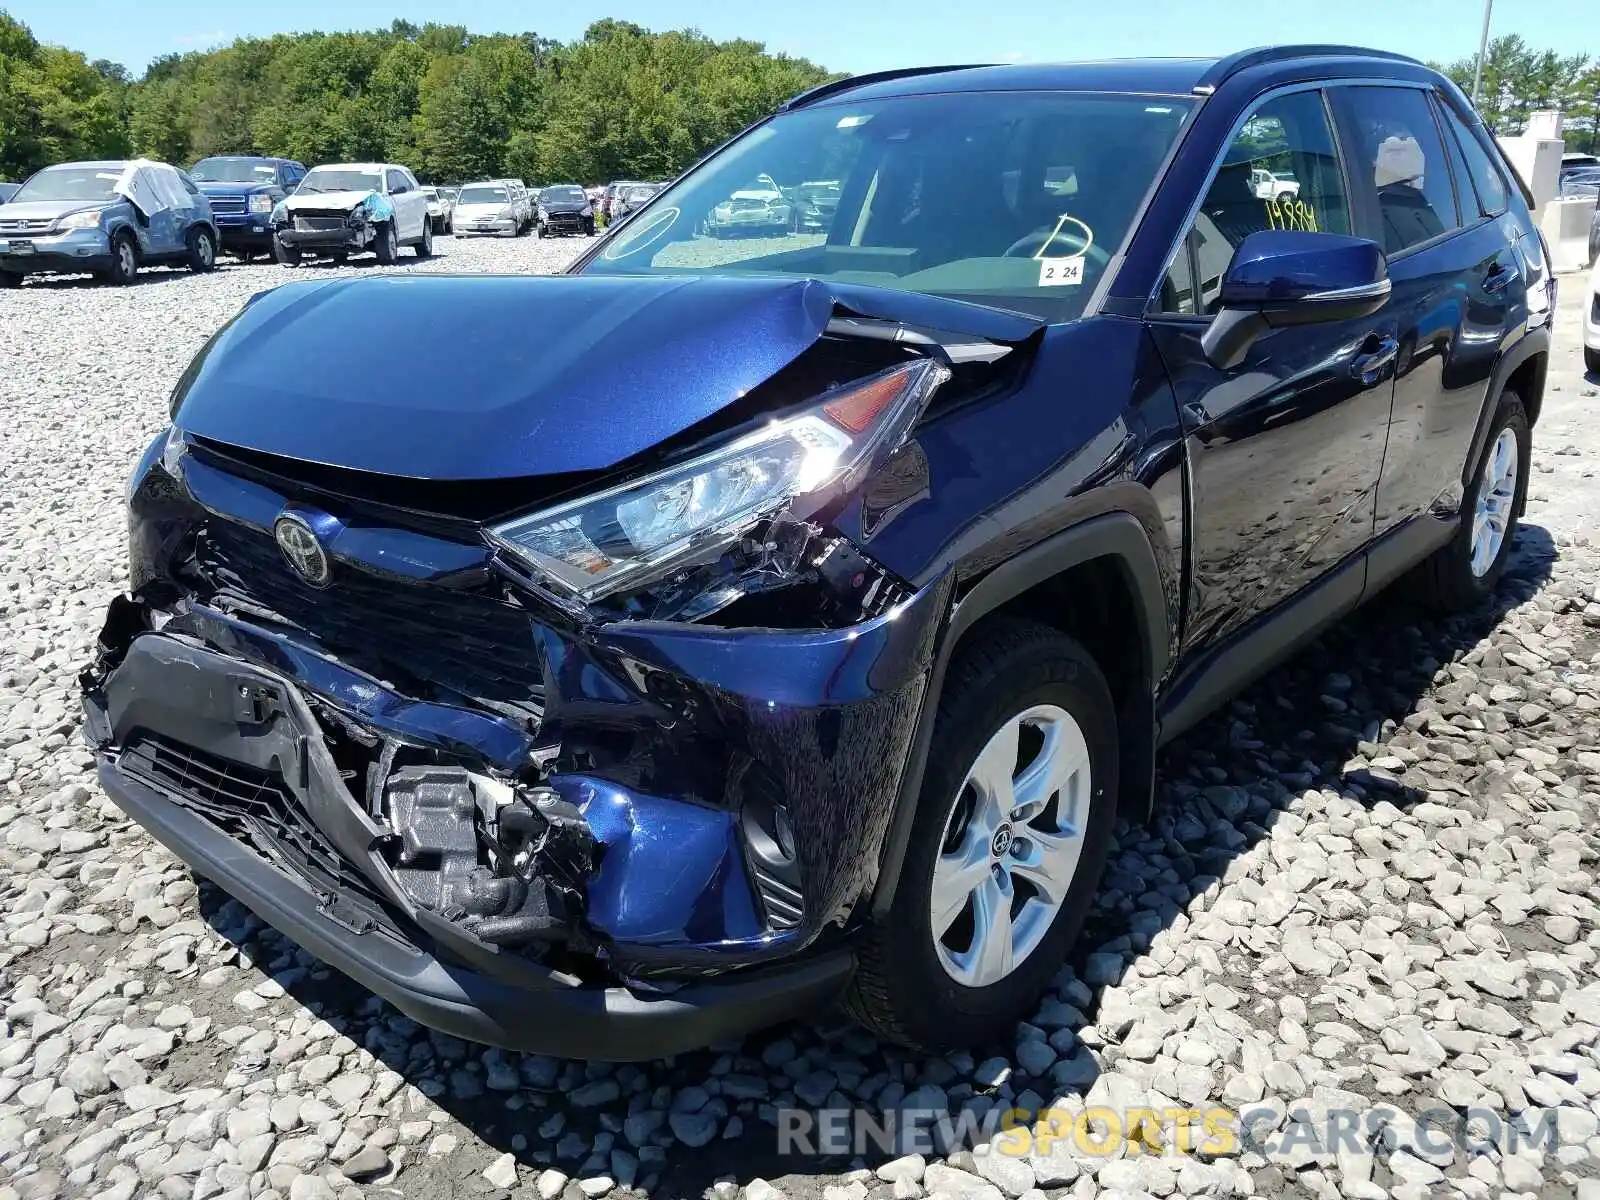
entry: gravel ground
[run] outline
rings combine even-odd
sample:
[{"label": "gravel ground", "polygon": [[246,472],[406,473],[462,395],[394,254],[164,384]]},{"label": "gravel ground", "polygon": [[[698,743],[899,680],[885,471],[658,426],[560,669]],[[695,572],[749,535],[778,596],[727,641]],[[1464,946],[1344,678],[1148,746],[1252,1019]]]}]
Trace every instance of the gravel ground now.
[{"label": "gravel ground", "polygon": [[[286,278],[276,266],[228,267],[205,279],[156,270],[128,290],[51,280],[0,294],[0,619],[0,1199],[63,1197],[308,1200],[515,1195],[578,1200],[628,1188],[660,1195],[843,1200],[1121,1195],[1600,1196],[1600,915],[1595,884],[1600,796],[1600,548],[1591,542],[1600,501],[1600,394],[1579,368],[1580,279],[1567,278],[1531,502],[1513,565],[1492,606],[1442,623],[1387,600],[1344,624],[1163,757],[1161,810],[1149,827],[1122,831],[1087,938],[1046,1002],[1010,1044],[933,1060],[900,1054],[833,1020],[639,1068],[507,1055],[425,1032],[310,958],[184,869],[103,799],[77,737],[76,672],[87,659],[106,599],[124,580],[123,484],[131,462],[164,420],[167,394],[188,357],[247,296]],[[1229,1106],[1246,1114],[1259,1141],[1188,1156],[1089,1152],[1069,1139],[1025,1157],[958,1152],[872,1160],[777,1155],[777,1109],[850,1106],[982,1114],[1018,1107]],[[577,244],[442,239],[437,261],[400,270],[540,271],[560,266]],[[1504,1154],[1484,1131],[1517,1114],[1552,1137]],[[1341,1142],[1272,1133],[1342,1111],[1356,1132]],[[1461,1146],[1427,1133],[1471,1115]]]}]

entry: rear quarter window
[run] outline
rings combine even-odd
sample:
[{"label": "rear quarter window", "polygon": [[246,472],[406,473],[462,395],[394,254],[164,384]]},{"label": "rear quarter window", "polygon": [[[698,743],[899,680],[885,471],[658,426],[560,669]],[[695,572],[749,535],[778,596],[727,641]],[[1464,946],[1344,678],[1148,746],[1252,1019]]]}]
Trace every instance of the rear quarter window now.
[{"label": "rear quarter window", "polygon": [[1478,132],[1468,127],[1448,104],[1440,102],[1439,106],[1449,135],[1464,159],[1470,187],[1464,187],[1462,197],[1463,209],[1470,208],[1475,204],[1479,213],[1485,216],[1499,216],[1508,208],[1508,187],[1499,168],[1479,139]]}]

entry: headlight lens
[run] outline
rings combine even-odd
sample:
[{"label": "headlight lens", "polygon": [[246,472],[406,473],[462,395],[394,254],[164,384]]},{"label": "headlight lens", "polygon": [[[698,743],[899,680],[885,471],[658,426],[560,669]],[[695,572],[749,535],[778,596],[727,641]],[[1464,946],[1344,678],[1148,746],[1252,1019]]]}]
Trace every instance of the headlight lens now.
[{"label": "headlight lens", "polygon": [[101,216],[101,210],[89,210],[71,214],[61,218],[57,223],[57,227],[61,229],[90,229],[99,227]]},{"label": "headlight lens", "polygon": [[280,200],[271,210],[270,221],[274,224],[284,224],[288,222],[288,212],[285,200]]},{"label": "headlight lens", "polygon": [[821,501],[881,449],[896,446],[935,388],[949,376],[946,368],[931,360],[916,360],[823,396],[814,409],[769,425],[710,452],[646,478],[491,528],[490,538],[574,598],[586,603],[648,582],[693,559],[718,555],[755,523],[806,497]]},{"label": "headlight lens", "polygon": [[270,193],[256,193],[249,196],[247,207],[249,212],[256,213],[268,213],[273,211],[275,207],[275,201]]}]

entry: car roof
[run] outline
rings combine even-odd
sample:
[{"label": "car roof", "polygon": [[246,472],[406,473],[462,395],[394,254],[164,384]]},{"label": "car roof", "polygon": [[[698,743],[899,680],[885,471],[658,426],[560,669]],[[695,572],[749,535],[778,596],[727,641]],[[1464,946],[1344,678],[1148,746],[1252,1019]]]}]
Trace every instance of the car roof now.
[{"label": "car roof", "polygon": [[793,97],[781,107],[788,110],[825,101],[875,99],[954,92],[1013,91],[1081,91],[1167,95],[1208,94],[1228,79],[1243,72],[1275,69],[1288,74],[1348,75],[1363,67],[1367,73],[1415,78],[1431,77],[1431,72],[1417,60],[1389,52],[1348,46],[1315,44],[1258,48],[1218,57],[1136,58],[1032,64],[976,64],[917,68],[862,75],[826,83]]},{"label": "car roof", "polygon": [[274,156],[243,154],[214,154],[205,156],[197,161],[220,160],[235,160],[256,161],[278,163],[287,163],[295,160]]},{"label": "car roof", "polygon": [[404,169],[397,164],[366,162],[352,162],[350,163],[329,163],[319,164],[310,170],[336,169],[341,170],[353,170],[379,172],[390,169]]}]

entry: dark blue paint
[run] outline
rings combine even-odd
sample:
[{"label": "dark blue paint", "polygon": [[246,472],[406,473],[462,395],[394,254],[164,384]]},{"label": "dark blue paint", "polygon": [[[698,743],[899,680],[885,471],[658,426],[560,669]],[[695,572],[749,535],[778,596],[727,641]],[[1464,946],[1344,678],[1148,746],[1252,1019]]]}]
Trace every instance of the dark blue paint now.
[{"label": "dark blue paint", "polygon": [[1223,281],[1220,298],[1222,306],[1246,308],[1302,300],[1306,297],[1380,282],[1387,277],[1387,261],[1378,244],[1367,239],[1334,234],[1291,231],[1263,231],[1247,236],[1234,256]]},{"label": "dark blue paint", "polygon": [[[484,479],[588,471],[610,467],[717,413],[788,363],[816,339],[833,313],[829,289],[807,281],[711,278],[638,280],[421,275],[285,285],[246,307],[206,349],[178,398],[177,425],[185,432],[278,455],[384,474],[433,479]],[[306,371],[284,369],[291,363],[316,364]]]}]

